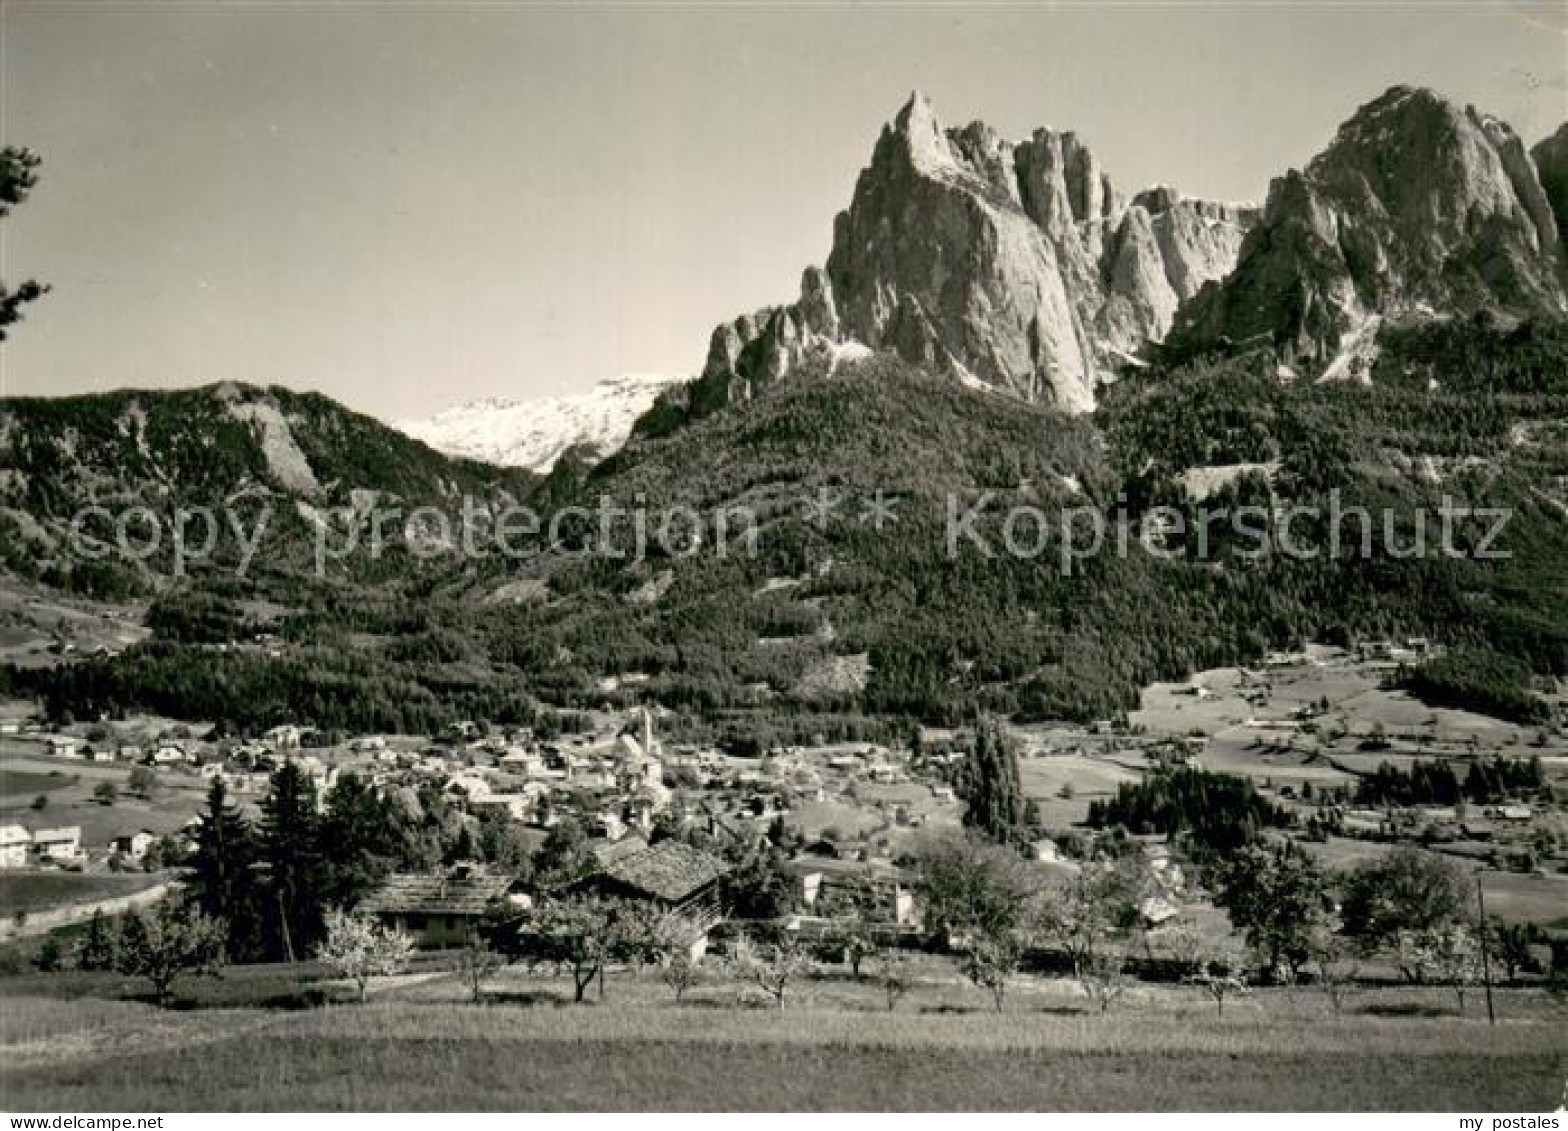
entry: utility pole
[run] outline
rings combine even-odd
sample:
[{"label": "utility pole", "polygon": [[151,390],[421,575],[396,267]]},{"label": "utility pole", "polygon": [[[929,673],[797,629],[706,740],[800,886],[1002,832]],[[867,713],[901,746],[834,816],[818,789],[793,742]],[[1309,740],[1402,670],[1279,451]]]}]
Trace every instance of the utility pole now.
[{"label": "utility pole", "polygon": [[1489,1024],[1495,1026],[1496,1021],[1493,997],[1490,969],[1488,936],[1490,929],[1487,921],[1484,904],[1484,889],[1482,879],[1482,874],[1479,870],[1476,875],[1476,883],[1480,924],[1479,932],[1483,970],[1483,979]]}]

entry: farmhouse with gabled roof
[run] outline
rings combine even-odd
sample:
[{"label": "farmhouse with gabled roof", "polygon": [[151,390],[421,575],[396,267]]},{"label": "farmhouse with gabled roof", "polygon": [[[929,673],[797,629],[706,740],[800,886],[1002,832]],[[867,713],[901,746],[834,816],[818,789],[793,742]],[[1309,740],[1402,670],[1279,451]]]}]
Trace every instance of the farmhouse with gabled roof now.
[{"label": "farmhouse with gabled roof", "polygon": [[680,841],[671,839],[637,852],[604,861],[598,871],[581,881],[578,886],[605,895],[646,901],[670,910],[682,910],[715,902],[719,882],[729,869],[722,860]]},{"label": "farmhouse with gabled roof", "polygon": [[395,873],[361,903],[360,910],[412,936],[420,948],[435,948],[464,945],[493,903],[506,897],[512,884],[510,877],[489,871],[477,864],[459,864],[443,871],[427,873]]}]

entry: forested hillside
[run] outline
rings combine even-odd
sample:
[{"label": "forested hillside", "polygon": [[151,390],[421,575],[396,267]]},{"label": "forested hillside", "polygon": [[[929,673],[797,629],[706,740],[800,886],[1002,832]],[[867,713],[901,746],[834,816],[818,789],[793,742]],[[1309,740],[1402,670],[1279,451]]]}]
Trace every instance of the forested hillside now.
[{"label": "forested hillside", "polygon": [[[1261,357],[1209,358],[1130,374],[1106,392],[1094,416],[1071,418],[936,379],[884,355],[781,382],[753,400],[632,445],[594,469],[562,465],[533,500],[540,506],[643,506],[653,519],[679,505],[706,516],[743,506],[757,515],[755,554],[736,543],[721,557],[710,540],[690,556],[669,557],[650,536],[646,559],[545,550],[519,561],[492,557],[385,577],[378,587],[273,574],[239,584],[213,577],[154,608],[159,640],[111,660],[11,678],[74,711],[140,704],[249,727],[290,718],[364,729],[425,728],[463,716],[534,717],[544,704],[567,708],[650,697],[686,713],[687,725],[757,734],[774,726],[848,734],[904,717],[957,722],[979,707],[1025,718],[1113,718],[1134,703],[1141,685],[1318,638],[1340,641],[1422,633],[1499,659],[1486,669],[1529,678],[1568,674],[1568,328],[1471,323],[1389,335],[1370,384],[1283,382]],[[1510,514],[1490,548],[1511,556],[1489,561],[1440,553],[1439,507],[1508,508]],[[1294,557],[1215,521],[1199,545],[1200,518],[1252,504],[1279,520],[1291,504],[1319,509],[1290,516],[1289,538],[1315,555]],[[243,631],[242,598],[260,592],[281,607],[282,653],[216,653],[203,645]],[[1086,507],[1132,527],[1122,547],[1110,530],[1101,552],[1062,562],[1061,515]],[[1350,517],[1332,558],[1329,516],[1358,506],[1373,514],[1372,555],[1360,557],[1361,521]],[[1166,532],[1143,544],[1138,524],[1156,505],[1178,508],[1187,533]],[[1496,521],[1474,515],[1454,521],[1454,547],[1479,549]],[[1007,553],[1003,525],[1023,507],[1011,530],[1033,554]],[[949,557],[950,515],[974,516]],[[582,516],[566,528],[591,541],[598,520]],[[1408,557],[1419,521],[1430,550]]]},{"label": "forested hillside", "polygon": [[[301,568],[311,555],[313,526],[326,511],[367,507],[376,501],[454,507],[464,493],[484,498],[525,496],[537,481],[529,472],[452,459],[320,394],[227,383],[176,391],[133,390],[58,398],[0,399],[0,564],[14,573],[73,591],[112,597],[159,590],[174,568],[171,532],[177,508],[230,507],[246,534],[256,529],[260,507],[270,506],[260,567]],[[116,534],[113,520],[133,508],[147,508],[127,538],[137,553],[102,556],[81,551],[71,525],[81,515],[79,532],[112,544]],[[232,569],[240,551],[222,514],[211,559]],[[162,534],[159,544],[140,554],[154,539],[154,519]],[[192,545],[206,532],[191,526]],[[380,573],[362,557],[354,565]]]}]

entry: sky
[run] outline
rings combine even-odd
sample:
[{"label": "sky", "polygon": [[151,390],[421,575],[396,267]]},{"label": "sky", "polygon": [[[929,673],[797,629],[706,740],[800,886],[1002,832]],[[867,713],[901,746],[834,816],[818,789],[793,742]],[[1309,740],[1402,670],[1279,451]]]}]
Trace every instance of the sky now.
[{"label": "sky", "polygon": [[385,420],[421,417],[464,399],[565,394],[622,373],[692,374],[700,368],[712,326],[740,312],[795,298],[802,269],[827,257],[834,215],[846,206],[879,131],[917,87],[949,126],[980,118],[1015,138],[1043,124],[1077,131],[1124,192],[1163,182],[1192,195],[1262,200],[1270,178],[1311,158],[1356,107],[1397,82],[1425,85],[1508,120],[1530,145],[1568,118],[1568,4],[1481,4],[793,5],[548,6],[513,4],[32,4],[0,0],[0,137],[44,158],[34,196],[0,223],[0,279],[35,277],[54,286],[0,345],[0,395],[45,395],[242,380],[316,389]]}]

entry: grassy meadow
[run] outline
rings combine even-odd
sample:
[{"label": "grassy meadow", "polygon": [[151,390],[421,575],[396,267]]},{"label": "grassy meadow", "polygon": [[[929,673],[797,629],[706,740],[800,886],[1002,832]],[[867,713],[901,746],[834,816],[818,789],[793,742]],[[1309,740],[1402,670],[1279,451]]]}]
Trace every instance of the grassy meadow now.
[{"label": "grassy meadow", "polygon": [[1336,1014],[1316,989],[1264,990],[1227,1004],[1222,1016],[1191,987],[1137,985],[1107,1014],[1094,1013],[1073,984],[1056,979],[1020,978],[1000,1018],[978,991],[933,959],[910,994],[890,1012],[875,985],[824,969],[792,991],[785,1010],[714,977],[677,1005],[651,972],[611,974],[605,997],[572,1006],[564,981],[509,968],[488,981],[484,1004],[474,1005],[455,975],[429,969],[376,986],[369,1003],[351,1004],[343,987],[317,981],[303,998],[279,989],[321,975],[318,970],[257,967],[219,981],[183,982],[175,1010],[108,997],[135,989],[102,975],[17,978],[0,984],[0,1103],[10,1110],[452,1109],[995,1110],[1540,1110],[1558,1106],[1565,1072],[1563,1015],[1540,991],[1500,991],[1498,1026],[1489,1027],[1476,994],[1461,1017],[1451,992],[1401,987],[1367,988]]},{"label": "grassy meadow", "polygon": [[39,871],[9,871],[0,873],[0,909],[8,916],[27,915],[71,905],[129,896],[158,885],[164,879],[158,875],[142,873],[110,874]]},{"label": "grassy meadow", "polygon": [[[155,787],[149,796],[137,796],[130,791],[131,764],[121,762],[105,764],[49,756],[40,741],[0,736],[0,824],[19,824],[31,830],[70,825],[81,829],[83,846],[101,851],[115,837],[145,830],[161,835],[182,828],[199,810],[209,784],[191,771],[161,769],[155,772]],[[102,803],[93,793],[103,783],[112,784],[119,793],[110,805]],[[38,796],[47,798],[43,808],[34,807]]]}]

